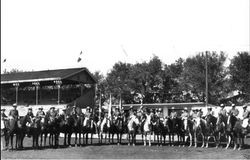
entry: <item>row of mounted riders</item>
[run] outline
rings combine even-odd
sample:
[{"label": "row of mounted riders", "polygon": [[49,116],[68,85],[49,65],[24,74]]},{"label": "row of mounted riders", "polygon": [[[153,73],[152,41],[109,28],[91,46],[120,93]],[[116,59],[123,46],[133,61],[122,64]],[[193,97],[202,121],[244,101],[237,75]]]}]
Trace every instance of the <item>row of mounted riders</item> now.
[{"label": "row of mounted riders", "polygon": [[[16,149],[23,149],[23,141],[26,135],[33,138],[33,142],[32,147],[35,148],[46,146],[46,138],[49,137],[49,147],[59,147],[59,137],[60,133],[64,134],[63,146],[71,146],[71,135],[75,134],[74,146],[81,145],[85,142],[88,145],[88,134],[91,134],[91,143],[92,145],[93,134],[97,134],[99,139],[99,143],[102,143],[103,135],[105,135],[105,144],[108,135],[108,144],[112,139],[112,144],[114,141],[114,135],[117,134],[117,145],[121,144],[123,134],[127,134],[128,145],[136,145],[136,135],[141,134],[145,146],[148,139],[148,145],[151,146],[151,135],[154,134],[157,138],[156,143],[159,145],[166,144],[166,137],[169,136],[168,140],[170,145],[187,145],[187,135],[189,138],[189,147],[191,147],[194,141],[194,147],[197,147],[197,136],[202,137],[202,147],[208,147],[209,138],[213,137],[216,147],[220,146],[222,136],[227,138],[228,141],[226,147],[227,149],[233,141],[235,150],[239,144],[239,149],[241,149],[244,144],[244,138],[248,131],[242,128],[238,119],[232,115],[225,117],[221,115],[217,118],[212,115],[208,115],[205,119],[194,119],[188,118],[184,119],[180,117],[172,118],[168,117],[162,118],[147,112],[138,116],[134,113],[126,116],[125,114],[109,118],[106,113],[99,122],[97,114],[90,117],[85,117],[84,114],[70,114],[66,116],[62,115],[59,115],[53,118],[46,114],[44,118],[39,117],[35,117],[32,119],[27,118],[27,116],[21,117],[17,119],[12,119],[8,121],[5,121],[5,127],[1,132],[5,138],[7,149],[13,149],[13,138],[16,134]],[[177,136],[177,141],[173,140],[175,136]]]}]

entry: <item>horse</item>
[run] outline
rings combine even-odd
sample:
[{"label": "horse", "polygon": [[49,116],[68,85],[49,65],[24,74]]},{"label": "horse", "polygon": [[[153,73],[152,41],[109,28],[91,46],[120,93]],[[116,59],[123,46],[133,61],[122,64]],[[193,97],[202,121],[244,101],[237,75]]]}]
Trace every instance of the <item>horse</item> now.
[{"label": "horse", "polygon": [[[133,146],[135,146],[136,140],[136,133],[139,126],[139,119],[135,116],[133,116],[129,118],[127,122],[127,127],[128,131],[127,135],[128,139],[128,145],[130,145],[132,141]],[[131,136],[131,141],[130,139]]]},{"label": "horse", "polygon": [[[176,117],[171,119],[173,127],[172,125],[171,137],[172,135],[172,142],[175,142],[174,141],[174,137],[176,133],[177,136],[177,144],[179,144],[179,148],[181,144],[184,143],[185,139],[184,125],[182,119],[178,117]],[[172,145],[173,147],[174,143]]]},{"label": "horse", "polygon": [[[237,138],[236,140],[236,135],[235,128],[234,128],[238,120],[237,119],[233,114],[232,116],[232,114],[228,116],[226,128],[226,134],[228,138],[228,140],[226,148],[227,150],[230,145],[232,141],[232,139],[235,145],[234,150],[235,150],[237,146],[236,144],[237,144],[236,142]],[[238,132],[238,129],[237,130]]]},{"label": "horse", "polygon": [[153,119],[153,131],[157,138],[157,145],[160,146],[158,145],[162,146],[162,140],[163,134],[167,132],[164,132],[164,128],[165,130],[163,122],[161,121],[159,117],[157,117]]},{"label": "horse", "polygon": [[92,135],[91,136],[90,139],[91,137],[91,145],[93,142],[93,134],[97,133],[97,125],[95,119],[96,121],[95,117],[91,117],[86,119],[85,117],[82,130],[83,134],[85,134],[86,140],[86,144],[88,144],[88,134]]},{"label": "horse", "polygon": [[100,127],[99,134],[99,143],[102,143],[103,135],[104,133],[105,135],[105,142],[106,144],[107,135],[108,133],[109,137],[109,144],[110,142],[110,133],[111,123],[111,119],[109,117],[105,116],[100,122],[100,126],[98,127]]},{"label": "horse", "polygon": [[[59,116],[53,117],[49,117],[48,114],[45,116],[46,118],[45,122],[48,129],[47,132],[48,130],[49,136],[49,146],[52,147],[58,147],[59,145],[59,141],[60,129],[60,125],[59,127],[60,121]],[[46,141],[45,139],[45,143],[46,145]]]},{"label": "horse", "polygon": [[[27,118],[23,117],[19,117],[19,119],[9,119],[6,123],[5,122],[7,131],[6,134],[6,143],[7,149],[11,148],[12,151],[14,149],[13,144],[13,138],[15,133],[16,137],[16,143],[15,148],[18,149],[23,149],[23,140],[27,131],[26,122],[27,124]],[[9,145],[10,143],[10,147]]]},{"label": "horse", "polygon": [[124,126],[125,128],[124,123],[125,125],[124,120],[125,117],[123,115],[122,117],[118,117],[115,121],[114,119],[113,125],[114,123],[114,132],[116,133],[117,137],[117,145],[120,145],[122,140],[122,135],[124,132]]},{"label": "horse", "polygon": [[203,148],[205,146],[205,142],[206,126],[206,121],[201,118],[197,118],[193,120],[194,122],[193,128],[194,132],[194,147],[196,148],[198,143],[197,140],[198,135],[201,135],[202,139],[202,144],[201,148]]},{"label": "horse", "polygon": [[[143,126],[144,143],[144,146],[146,146],[147,142],[147,138],[149,141],[149,146],[151,146],[151,135],[153,131],[152,130],[152,116],[150,114],[146,114],[146,118]],[[149,134],[149,139],[148,137]]]},{"label": "horse", "polygon": [[[72,112],[69,116],[69,120],[72,122],[70,123],[72,126],[72,130],[74,134],[75,132],[75,140],[74,145],[77,146],[77,137],[78,139],[77,135],[79,135],[79,139],[78,144],[80,147],[81,143],[81,137],[82,129],[82,125],[84,118],[82,114],[72,114]],[[69,139],[71,139],[72,132],[70,132],[69,135]],[[73,122],[73,126],[72,124]]]},{"label": "horse", "polygon": [[189,145],[190,148],[192,145],[192,141],[193,137],[192,136],[194,132],[193,128],[194,122],[188,118],[186,117],[187,118],[183,118],[184,133],[184,134],[188,134],[190,142]]},{"label": "horse", "polygon": [[206,120],[206,131],[205,136],[206,144],[206,148],[208,148],[208,143],[210,138],[213,137],[214,139],[215,144],[216,142],[216,133],[217,135],[216,130],[216,126],[217,118],[212,115],[207,115]]},{"label": "horse", "polygon": [[64,141],[63,145],[66,146],[70,146],[71,144],[71,137],[69,135],[73,133],[73,127],[72,127],[74,123],[73,117],[72,119],[70,116],[66,115],[60,115],[59,118],[59,122],[60,120],[59,125],[60,133],[63,133],[64,135]]}]

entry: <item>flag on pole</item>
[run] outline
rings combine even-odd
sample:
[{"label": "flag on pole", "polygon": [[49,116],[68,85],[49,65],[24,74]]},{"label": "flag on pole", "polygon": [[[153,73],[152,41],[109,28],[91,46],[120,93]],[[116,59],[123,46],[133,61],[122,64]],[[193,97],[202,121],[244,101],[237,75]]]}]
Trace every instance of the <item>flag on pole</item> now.
[{"label": "flag on pole", "polygon": [[110,98],[108,110],[108,117],[111,118],[111,114],[112,106],[112,97],[110,92]]},{"label": "flag on pole", "polygon": [[122,108],[122,99],[120,94],[119,108],[120,112]]},{"label": "flag on pole", "polygon": [[82,50],[80,53],[81,56],[82,52]]},{"label": "flag on pole", "polygon": [[4,64],[6,61],[6,59],[4,59],[3,62]]},{"label": "flag on pole", "polygon": [[79,63],[82,59],[79,57],[77,61]]},{"label": "flag on pole", "polygon": [[101,118],[101,113],[102,109],[101,102],[101,91],[100,91],[99,104],[99,121]]}]

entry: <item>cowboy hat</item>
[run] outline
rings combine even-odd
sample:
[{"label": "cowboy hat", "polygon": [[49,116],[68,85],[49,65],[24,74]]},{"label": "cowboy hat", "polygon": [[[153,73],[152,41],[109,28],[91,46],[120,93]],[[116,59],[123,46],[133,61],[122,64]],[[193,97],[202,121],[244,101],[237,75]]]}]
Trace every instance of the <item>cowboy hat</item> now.
[{"label": "cowboy hat", "polygon": [[225,107],[224,104],[220,104],[220,107]]},{"label": "cowboy hat", "polygon": [[50,109],[55,109],[55,107],[50,107]]},{"label": "cowboy hat", "polygon": [[5,108],[1,108],[1,111],[5,111],[6,109]]},{"label": "cowboy hat", "polygon": [[43,107],[39,107],[38,109],[41,110],[39,109],[43,110]]},{"label": "cowboy hat", "polygon": [[230,105],[233,107],[235,107],[235,104]]},{"label": "cowboy hat", "polygon": [[243,108],[247,108],[247,105],[243,105]]},{"label": "cowboy hat", "polygon": [[29,109],[28,107],[28,110],[32,110],[31,106]]},{"label": "cowboy hat", "polygon": [[17,107],[17,104],[15,103],[11,106],[16,107]]}]

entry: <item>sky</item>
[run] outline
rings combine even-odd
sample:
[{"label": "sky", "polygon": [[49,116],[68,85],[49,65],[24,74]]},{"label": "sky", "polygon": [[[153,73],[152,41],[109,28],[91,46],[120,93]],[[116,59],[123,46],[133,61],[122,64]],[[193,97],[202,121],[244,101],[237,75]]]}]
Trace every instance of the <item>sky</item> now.
[{"label": "sky", "polygon": [[[249,33],[249,0],[1,0],[1,74],[5,68],[8,71],[14,68],[25,71],[32,71],[82,67],[86,67],[92,72],[99,71],[104,74],[110,71],[115,63],[119,61],[133,64],[137,62],[149,61],[155,55],[159,57],[165,64],[170,64],[175,62],[179,57],[186,58],[203,51],[225,51],[229,59],[236,55],[238,51],[249,51],[250,46]],[[77,62],[79,55],[82,60]],[[6,62],[2,63],[5,58]]]}]

